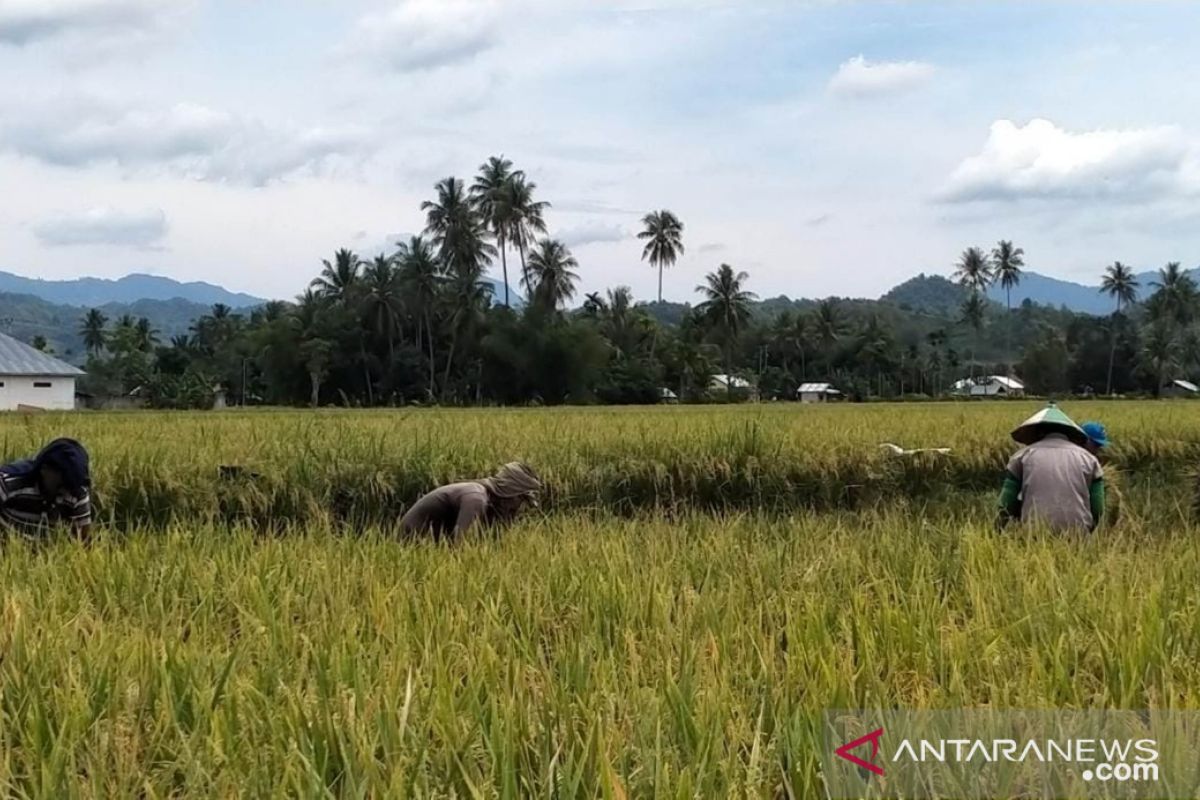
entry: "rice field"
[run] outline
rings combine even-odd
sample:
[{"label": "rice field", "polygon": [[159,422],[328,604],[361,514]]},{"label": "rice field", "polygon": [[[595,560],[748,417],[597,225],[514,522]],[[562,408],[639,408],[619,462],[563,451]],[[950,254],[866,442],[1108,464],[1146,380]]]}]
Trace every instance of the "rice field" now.
[{"label": "rice field", "polygon": [[[1200,455],[1200,412],[1187,403],[1102,403],[1065,406],[1076,419],[1102,418],[1114,437],[1124,496],[1121,524],[1087,540],[991,529],[993,496],[1010,444],[1005,434],[1038,404],[1011,404],[470,411],[145,413],[0,418],[0,453],[23,456],[54,435],[75,435],[91,448],[105,522],[94,543],[8,541],[0,558],[0,793],[21,797],[362,797],[563,798],[818,797],[824,793],[818,760],[820,714],[825,708],[1200,708],[1200,550],[1195,544],[1191,476]],[[407,502],[438,481],[474,476],[517,456],[533,463],[551,483],[547,504],[501,536],[477,535],[456,546],[398,541],[392,524]],[[888,457],[878,444],[950,447],[949,456]],[[221,478],[219,466],[243,467],[235,481]]]}]

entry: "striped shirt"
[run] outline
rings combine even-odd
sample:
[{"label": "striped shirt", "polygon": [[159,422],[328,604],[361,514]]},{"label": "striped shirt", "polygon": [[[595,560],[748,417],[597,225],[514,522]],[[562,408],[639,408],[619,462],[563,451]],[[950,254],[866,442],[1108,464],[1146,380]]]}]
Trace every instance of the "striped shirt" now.
[{"label": "striped shirt", "polygon": [[7,474],[0,467],[0,524],[25,535],[37,535],[46,533],[53,526],[67,524],[77,529],[91,525],[91,505],[89,492],[85,487],[77,496],[62,490],[55,498],[49,500],[42,495],[36,474],[27,476]]}]

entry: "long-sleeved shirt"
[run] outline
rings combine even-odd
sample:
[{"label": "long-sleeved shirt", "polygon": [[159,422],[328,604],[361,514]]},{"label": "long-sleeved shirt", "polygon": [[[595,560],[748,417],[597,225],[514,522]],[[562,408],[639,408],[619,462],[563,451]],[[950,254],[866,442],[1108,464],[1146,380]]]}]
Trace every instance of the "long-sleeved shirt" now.
[{"label": "long-sleeved shirt", "polygon": [[1019,506],[1021,520],[1041,522],[1056,530],[1092,530],[1099,524],[1104,508],[1103,469],[1096,457],[1061,434],[1052,434],[1016,453],[1010,461],[1001,500],[1002,509],[1011,513]]},{"label": "long-sleeved shirt", "polygon": [[490,505],[488,490],[479,482],[463,482],[440,487],[422,497],[406,512],[401,521],[401,526],[406,532],[431,533],[439,537],[449,536],[456,537],[468,530],[477,522],[486,522]]},{"label": "long-sleeved shirt", "polygon": [[33,536],[43,534],[53,525],[68,524],[77,529],[86,528],[91,522],[91,505],[89,491],[85,488],[77,495],[63,491],[53,498],[46,498],[43,494],[35,474],[21,475],[6,473],[0,466],[0,523],[22,534]]}]

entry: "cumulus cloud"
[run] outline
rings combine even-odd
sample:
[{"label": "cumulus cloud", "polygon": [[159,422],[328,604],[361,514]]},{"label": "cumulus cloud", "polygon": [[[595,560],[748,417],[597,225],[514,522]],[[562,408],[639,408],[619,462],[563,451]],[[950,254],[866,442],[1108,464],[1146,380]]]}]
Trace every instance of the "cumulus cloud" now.
[{"label": "cumulus cloud", "polygon": [[1195,145],[1176,127],[1070,132],[1045,119],[1034,119],[1022,127],[1006,119],[994,122],[981,152],[962,161],[949,177],[939,197],[948,201],[1009,200],[1024,198],[1099,198],[1131,200],[1165,196],[1195,190],[1198,172]]},{"label": "cumulus cloud", "polygon": [[181,3],[176,0],[0,0],[0,44],[24,45],[73,33],[134,34],[147,32],[159,26],[167,16],[177,10]]},{"label": "cumulus cloud", "polygon": [[338,157],[364,153],[371,145],[364,131],[349,129],[304,128],[276,125],[185,102],[164,108],[116,107],[86,100],[63,99],[10,116],[8,124],[0,125],[0,148],[52,165],[72,167],[112,164],[130,171],[154,170],[206,180],[221,180],[259,185],[303,171],[317,171]]},{"label": "cumulus cloud", "polygon": [[841,64],[829,83],[829,90],[835,94],[845,96],[870,96],[888,94],[907,90],[928,82],[935,73],[935,67],[929,63],[917,61],[890,61],[872,62],[859,55]]},{"label": "cumulus cloud", "polygon": [[168,228],[166,214],[161,210],[123,211],[109,207],[99,207],[80,212],[68,212],[56,214],[38,221],[33,226],[34,234],[43,245],[54,247],[89,245],[108,245],[150,249],[159,244],[165,236]]},{"label": "cumulus cloud", "polygon": [[431,69],[469,60],[494,46],[497,41],[497,10],[495,0],[402,0],[384,12],[368,14],[359,20],[352,36],[343,49],[347,52],[362,53],[395,71],[410,72]]},{"label": "cumulus cloud", "polygon": [[560,231],[554,237],[569,247],[581,247],[589,244],[618,242],[629,238],[629,233],[618,225],[608,225],[596,222],[593,222]]}]

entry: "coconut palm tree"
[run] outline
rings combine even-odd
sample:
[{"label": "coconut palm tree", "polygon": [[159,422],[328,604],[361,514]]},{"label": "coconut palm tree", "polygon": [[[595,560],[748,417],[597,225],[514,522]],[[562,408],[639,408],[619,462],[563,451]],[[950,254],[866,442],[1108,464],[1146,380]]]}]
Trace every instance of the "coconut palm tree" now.
[{"label": "coconut palm tree", "polygon": [[360,275],[361,261],[355,253],[347,249],[339,249],[335,254],[334,262],[323,260],[323,269],[320,275],[309,284],[317,294],[330,300],[345,302],[356,288]]},{"label": "coconut palm tree", "polygon": [[1116,300],[1116,308],[1110,326],[1110,334],[1111,342],[1107,378],[1106,394],[1112,395],[1113,390],[1113,377],[1115,362],[1116,336],[1116,322],[1125,306],[1131,305],[1137,301],[1139,284],[1131,268],[1116,260],[1105,272],[1101,285],[1101,292]]},{"label": "coconut palm tree", "polygon": [[592,292],[585,295],[585,300],[582,307],[582,311],[585,316],[595,319],[603,315],[607,310],[607,305],[602,295],[598,292]]},{"label": "coconut palm tree", "polygon": [[443,397],[448,393],[453,366],[461,343],[470,340],[471,336],[483,321],[484,311],[490,298],[490,289],[479,276],[468,272],[460,272],[451,276],[447,284],[446,296],[449,312],[450,345],[447,354],[446,365],[443,383]]},{"label": "coconut palm tree", "polygon": [[984,292],[988,289],[994,279],[992,267],[987,256],[978,247],[970,247],[963,252],[956,266],[954,277],[960,284],[976,294]]},{"label": "coconut palm tree", "polygon": [[147,317],[140,317],[134,327],[138,349],[145,353],[150,353],[159,342],[158,332],[153,328]]},{"label": "coconut palm tree", "polygon": [[512,204],[514,181],[525,179],[522,171],[512,171],[513,163],[502,156],[494,156],[479,167],[479,173],[469,192],[472,201],[485,226],[495,237],[501,260],[505,294],[504,301],[506,307],[510,307],[509,286],[506,256],[514,216]]},{"label": "coconut palm tree", "polygon": [[421,208],[426,212],[427,218],[425,231],[431,238],[446,274],[476,281],[481,278],[491,256],[495,254],[495,249],[487,240],[488,232],[470,200],[461,180],[451,177],[443,180],[436,185],[437,200],[423,202]]},{"label": "coconut palm tree", "polygon": [[403,305],[398,275],[392,259],[380,253],[366,268],[362,277],[364,311],[373,333],[388,344],[388,377],[392,376],[395,360],[395,346],[403,313]]},{"label": "coconut palm tree", "polygon": [[523,279],[528,283],[529,277],[526,255],[531,243],[540,235],[545,235],[548,231],[544,216],[545,212],[552,206],[548,202],[534,200],[537,184],[527,180],[523,173],[517,172],[509,179],[504,192],[504,201],[507,207],[508,225],[506,240],[518,249],[521,261]]},{"label": "coconut palm tree", "polygon": [[[423,340],[428,354],[429,368],[429,397],[433,398],[435,391],[435,368],[433,324],[433,311],[445,280],[433,251],[427,241],[422,237],[414,236],[406,243],[400,243],[397,258],[399,265],[399,279],[406,305],[411,309],[417,310],[417,343],[419,350]],[[422,338],[422,326],[425,332]]]},{"label": "coconut palm tree", "polygon": [[[1011,241],[1001,240],[993,250],[991,258],[993,266],[993,272],[995,279],[1005,291],[1007,316],[1011,319],[1011,290],[1020,284],[1022,276],[1022,269],[1025,265],[1023,259],[1024,253],[1023,249],[1015,247]],[[1006,354],[1011,354],[1011,320],[1006,318]],[[1011,360],[1008,360],[1008,370],[1010,377],[1012,372]]]},{"label": "coconut palm tree", "polygon": [[684,228],[683,224],[670,210],[662,210],[648,213],[642,220],[644,227],[637,237],[646,242],[641,259],[649,262],[651,266],[658,269],[658,303],[662,302],[663,269],[674,265],[679,257],[685,252],[682,236]]},{"label": "coconut palm tree", "polygon": [[1143,339],[1142,353],[1143,367],[1155,379],[1155,396],[1159,396],[1171,371],[1178,367],[1180,351],[1179,343],[1173,326],[1168,319],[1154,321]]},{"label": "coconut palm tree", "polygon": [[1171,262],[1159,271],[1158,279],[1151,284],[1157,289],[1151,300],[1151,314],[1156,319],[1165,319],[1173,326],[1188,325],[1195,315],[1198,291],[1195,281],[1186,273],[1182,271],[1179,262]]},{"label": "coconut palm tree", "polygon": [[991,257],[994,278],[1006,292],[1006,306],[1011,312],[1011,289],[1019,285],[1022,277],[1022,269],[1025,265],[1023,260],[1024,252],[1022,248],[1014,247],[1012,242],[1007,240],[1001,240],[993,250]]},{"label": "coconut palm tree", "polygon": [[79,331],[86,349],[92,356],[98,356],[105,347],[107,336],[106,327],[108,319],[99,309],[93,308],[88,311],[84,317]]},{"label": "coconut palm tree", "polygon": [[574,270],[578,269],[578,262],[562,242],[549,239],[541,239],[529,256],[529,267],[534,285],[525,287],[534,302],[547,310],[557,309],[575,296],[579,276]]},{"label": "coconut palm tree", "polygon": [[696,308],[706,323],[722,340],[728,391],[732,390],[732,360],[733,349],[739,336],[749,323],[751,314],[750,305],[758,296],[742,287],[749,277],[745,271],[735,273],[732,267],[723,263],[716,272],[706,275],[705,283],[696,287],[696,292],[702,294],[705,300]]}]

